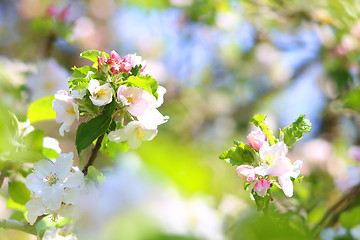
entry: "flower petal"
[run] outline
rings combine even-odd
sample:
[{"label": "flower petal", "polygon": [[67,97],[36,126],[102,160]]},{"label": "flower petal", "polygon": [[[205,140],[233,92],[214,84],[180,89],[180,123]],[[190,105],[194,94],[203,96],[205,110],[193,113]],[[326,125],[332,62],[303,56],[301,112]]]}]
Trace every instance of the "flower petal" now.
[{"label": "flower petal", "polygon": [[128,145],[132,151],[133,150],[134,150],[140,147],[142,143],[142,141],[138,138],[137,137],[134,133],[133,135],[128,136],[127,141]]},{"label": "flower petal", "polygon": [[284,176],[279,176],[278,179],[280,186],[281,186],[284,193],[287,197],[292,197],[293,195],[293,184],[291,180],[289,175],[282,175]]},{"label": "flower petal", "polygon": [[54,172],[54,164],[49,161],[45,160],[41,160],[34,164],[34,171],[36,175],[40,178],[45,179],[50,173]]},{"label": "flower petal", "polygon": [[83,186],[85,184],[84,179],[84,175],[81,171],[77,171],[74,173],[70,173],[63,183],[63,187],[70,188],[75,188]]},{"label": "flower petal", "polygon": [[59,184],[55,184],[45,193],[42,195],[43,202],[45,206],[47,206],[50,210],[54,211],[60,208],[63,197],[64,188],[60,186],[61,187],[57,186]]},{"label": "flower petal", "polygon": [[33,173],[29,175],[28,174],[25,185],[30,191],[35,193],[35,195],[37,195],[43,191],[47,186],[50,186],[40,178],[34,173]]},{"label": "flower petal", "polygon": [[113,142],[119,143],[127,140],[127,135],[124,130],[124,127],[123,129],[119,129],[114,131],[111,131],[108,135],[108,139],[111,141],[115,141]]},{"label": "flower petal", "polygon": [[28,222],[32,225],[34,224],[38,216],[40,216],[46,213],[46,208],[43,203],[40,197],[35,199],[30,199],[25,205],[25,206],[28,211],[27,216]]},{"label": "flower petal", "polygon": [[63,180],[70,171],[73,164],[73,153],[71,152],[69,153],[60,154],[57,159],[55,163],[55,172],[58,178],[59,179]]}]

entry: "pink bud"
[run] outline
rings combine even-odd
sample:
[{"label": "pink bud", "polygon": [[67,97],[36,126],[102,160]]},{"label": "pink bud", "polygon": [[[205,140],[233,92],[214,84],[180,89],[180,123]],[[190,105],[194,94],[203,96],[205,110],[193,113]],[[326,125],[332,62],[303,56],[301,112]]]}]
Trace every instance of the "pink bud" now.
[{"label": "pink bud", "polygon": [[258,152],[259,150],[267,140],[267,137],[265,133],[260,130],[257,131],[251,131],[249,135],[247,136],[248,144],[249,144],[251,148],[256,149]]},{"label": "pink bud", "polygon": [[103,53],[103,57],[101,57],[97,56],[98,65],[102,65],[107,64],[107,60],[105,55]]},{"label": "pink bud", "polygon": [[53,5],[52,5],[48,7],[47,10],[47,14],[52,17],[55,17],[57,13],[57,8]]},{"label": "pink bud", "polygon": [[259,180],[255,185],[253,189],[260,197],[264,197],[267,193],[268,188],[269,188],[271,183],[269,181],[263,180]]},{"label": "pink bud", "polygon": [[108,59],[108,64],[114,64],[112,63],[116,64],[119,64],[121,60],[120,56],[114,51],[113,50],[110,54],[109,61]]},{"label": "pink bud", "polygon": [[119,65],[112,65],[110,68],[110,72],[114,74],[118,74],[120,72],[120,68]]},{"label": "pink bud", "polygon": [[68,16],[69,16],[70,10],[70,6],[65,7],[59,14],[58,17],[59,22],[60,21],[65,21]]},{"label": "pink bud", "polygon": [[138,71],[141,73],[144,71],[147,65],[145,65]]},{"label": "pink bud", "polygon": [[127,62],[121,62],[120,67],[121,70],[125,73],[126,73],[130,72],[132,68],[131,64],[130,64]]},{"label": "pink bud", "polygon": [[256,179],[254,167],[249,165],[241,165],[236,168],[237,174],[239,177],[247,181],[248,182],[252,182]]}]

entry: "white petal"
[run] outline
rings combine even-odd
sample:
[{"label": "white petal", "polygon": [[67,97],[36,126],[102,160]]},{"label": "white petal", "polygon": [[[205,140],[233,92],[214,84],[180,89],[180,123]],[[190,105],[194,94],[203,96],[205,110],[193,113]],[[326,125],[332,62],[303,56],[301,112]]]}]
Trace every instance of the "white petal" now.
[{"label": "white petal", "polygon": [[63,183],[63,186],[67,188],[73,188],[82,187],[84,184],[85,183],[84,179],[84,175],[81,171],[77,171],[74,173],[70,173],[67,177]]},{"label": "white petal", "polygon": [[36,175],[40,178],[45,179],[49,174],[54,172],[54,164],[46,160],[41,160],[34,164],[34,171]]},{"label": "white petal", "polygon": [[55,163],[55,172],[58,178],[59,179],[61,180],[65,178],[65,177],[70,171],[73,164],[73,153],[71,152],[69,153],[60,154],[57,159]]},{"label": "white petal", "polygon": [[88,89],[91,95],[93,95],[95,92],[96,88],[100,86],[100,84],[98,80],[92,79],[94,80],[90,80],[88,85]]},{"label": "white petal", "polygon": [[28,175],[26,179],[26,186],[31,192],[35,192],[36,195],[45,189],[48,185],[48,184],[41,179],[34,173]]},{"label": "white petal", "polygon": [[73,205],[78,203],[80,195],[80,190],[76,188],[66,188],[64,191],[64,195],[63,202],[67,204],[73,204]]},{"label": "white petal", "polygon": [[134,133],[133,135],[132,135],[127,138],[127,142],[131,150],[134,150],[140,147],[142,143],[143,142],[139,139],[137,137]]},{"label": "white petal", "polygon": [[142,139],[144,141],[148,141],[153,139],[157,134],[157,129],[142,129],[142,134],[143,132],[144,136]]},{"label": "white petal", "polygon": [[280,186],[281,186],[284,193],[287,197],[292,197],[293,195],[293,184],[289,176],[290,175],[282,175],[284,176],[279,176],[278,179]]},{"label": "white petal", "polygon": [[294,178],[297,178],[299,176],[301,167],[302,167],[302,163],[304,163],[300,160],[296,160],[293,165],[293,171],[290,176]]},{"label": "white petal", "polygon": [[124,127],[123,129],[118,129],[120,130],[111,131],[108,135],[108,139],[111,141],[115,141],[113,142],[119,143],[127,140],[127,135],[124,131]]},{"label": "white petal", "polygon": [[47,206],[50,210],[54,211],[60,208],[63,197],[63,194],[64,190],[62,187],[58,187],[58,184],[54,184],[47,192],[42,195],[43,202],[45,206]]},{"label": "white petal", "polygon": [[25,205],[25,206],[28,211],[27,216],[28,222],[32,225],[34,224],[38,216],[40,216],[46,213],[46,207],[44,206],[42,201],[41,198],[38,198],[34,199],[30,199]]},{"label": "white petal", "polygon": [[64,136],[64,132],[69,132],[71,128],[71,127],[74,122],[76,118],[76,115],[74,114],[69,114],[61,126],[59,130],[59,134],[62,136]]},{"label": "white petal", "polygon": [[264,164],[262,165],[261,165],[255,168],[254,170],[257,175],[264,176],[269,175],[270,166],[265,164]]},{"label": "white petal", "polygon": [[166,93],[166,89],[164,87],[160,86],[159,85],[157,89],[158,97],[158,98],[154,106],[156,108],[160,107],[163,103],[164,101],[164,94]]}]

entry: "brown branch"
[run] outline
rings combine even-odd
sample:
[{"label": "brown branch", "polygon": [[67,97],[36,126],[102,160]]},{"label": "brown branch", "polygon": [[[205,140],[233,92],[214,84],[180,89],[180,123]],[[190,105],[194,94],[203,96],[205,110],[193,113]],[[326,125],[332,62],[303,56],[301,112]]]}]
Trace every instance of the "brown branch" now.
[{"label": "brown branch", "polygon": [[86,175],[88,171],[88,168],[92,165],[93,165],[94,162],[97,156],[97,154],[101,146],[102,141],[104,137],[104,134],[102,135],[98,138],[95,146],[92,150],[91,156],[90,157],[86,165],[83,169],[82,172],[83,172],[85,176]]},{"label": "brown branch", "polygon": [[[330,207],[324,215],[320,222],[314,227],[313,231],[315,235],[318,235],[324,226],[330,225],[335,223],[339,215],[345,210],[349,208],[352,203],[353,199],[360,195],[360,184],[355,185],[357,186],[352,187],[350,191],[346,193],[335,203]],[[330,217],[330,221],[326,221],[329,219]]]},{"label": "brown branch", "polygon": [[25,232],[37,236],[37,232],[35,226],[27,223],[23,223],[13,219],[0,219],[0,228],[9,229],[11,229]]}]

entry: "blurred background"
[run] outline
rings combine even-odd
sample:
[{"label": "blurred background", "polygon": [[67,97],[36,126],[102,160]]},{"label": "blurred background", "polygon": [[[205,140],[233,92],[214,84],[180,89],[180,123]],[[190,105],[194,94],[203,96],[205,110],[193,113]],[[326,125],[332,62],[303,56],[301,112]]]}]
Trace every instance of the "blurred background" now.
[{"label": "blurred background", "polygon": [[[110,155],[104,150],[95,162],[96,168],[109,172],[109,184],[103,186],[105,204],[113,210],[101,210],[104,216],[93,223],[101,234],[100,239],[259,239],[266,237],[270,239],[310,239],[311,229],[320,221],[326,210],[341,194],[360,182],[360,140],[359,135],[360,115],[359,61],[360,47],[360,4],[354,0],[285,1],[281,0],[208,0],[133,0],[129,1],[111,0],[75,0],[71,1],[29,0],[1,0],[0,5],[0,103],[3,113],[8,110],[14,113],[20,121],[25,121],[30,103],[44,96],[54,95],[57,90],[66,89],[72,66],[80,67],[91,63],[79,57],[80,52],[93,49],[109,52],[115,49],[122,57],[131,52],[141,56],[147,63],[147,70],[167,91],[161,113],[170,117],[168,122],[160,126],[158,136],[150,142],[145,142],[136,152],[128,152],[125,145],[112,145]],[[236,176],[235,168],[219,159],[219,155],[233,145],[233,140],[246,141],[246,136],[253,128],[249,123],[253,114],[264,113],[273,132],[278,136],[279,129],[291,124],[301,114],[305,114],[313,124],[312,131],[291,149],[289,156],[293,161],[300,159],[304,162],[301,174],[305,176],[302,184],[295,184],[295,196],[289,200],[280,192],[274,192],[273,214],[283,219],[282,226],[258,215],[248,192],[243,190],[243,181]],[[346,236],[340,239],[356,239],[356,227],[360,222],[359,200],[355,200],[350,210],[339,215],[327,230],[325,239],[333,239],[337,236]],[[42,135],[57,139],[62,152],[75,151],[75,137],[76,127],[62,138],[58,132],[59,125],[52,121],[44,121],[33,126]],[[1,239],[32,239],[28,235],[13,231],[0,230]],[[0,206],[0,217],[7,218],[18,210],[7,203],[4,197]],[[2,133],[0,150],[5,151],[8,137]],[[2,117],[0,131],[7,128],[8,118]],[[84,154],[84,160],[91,154],[89,149]],[[88,229],[82,229],[79,234],[89,233]],[[6,187],[1,195],[6,196]]]}]

